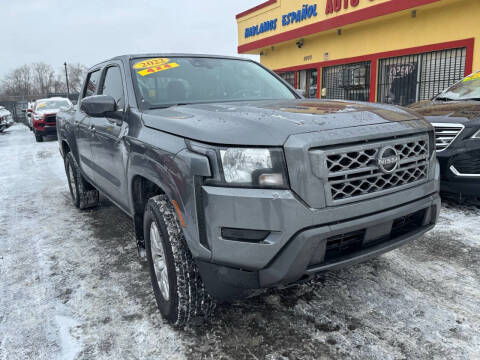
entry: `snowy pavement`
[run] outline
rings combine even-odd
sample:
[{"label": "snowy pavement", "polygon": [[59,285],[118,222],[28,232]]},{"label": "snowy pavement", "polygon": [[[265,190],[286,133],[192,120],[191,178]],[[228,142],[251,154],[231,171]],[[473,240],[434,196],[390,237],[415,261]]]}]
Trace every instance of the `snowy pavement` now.
[{"label": "snowy pavement", "polygon": [[410,245],[363,264],[325,274],[313,283],[291,289],[272,291],[251,300],[220,307],[214,317],[203,325],[179,330],[164,323],[156,308],[145,261],[138,258],[130,219],[104,199],[98,209],[81,212],[72,206],[57,141],[35,143],[32,133],[20,124],[0,135],[0,359],[332,359],[480,359],[480,210],[468,207],[444,206],[440,222],[434,231]]}]

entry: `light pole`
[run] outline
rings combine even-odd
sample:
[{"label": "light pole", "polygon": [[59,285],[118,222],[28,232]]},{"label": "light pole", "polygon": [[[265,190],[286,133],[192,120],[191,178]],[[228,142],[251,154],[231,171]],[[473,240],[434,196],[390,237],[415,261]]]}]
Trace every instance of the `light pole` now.
[{"label": "light pole", "polygon": [[66,62],[64,63],[66,79],[67,92],[67,96],[70,100],[69,84],[68,75],[67,64]]}]

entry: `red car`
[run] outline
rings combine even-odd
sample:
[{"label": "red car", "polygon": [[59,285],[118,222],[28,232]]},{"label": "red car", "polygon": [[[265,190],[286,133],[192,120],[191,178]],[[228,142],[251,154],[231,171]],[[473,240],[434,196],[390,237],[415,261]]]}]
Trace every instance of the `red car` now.
[{"label": "red car", "polygon": [[56,97],[54,98],[50,98],[37,100],[33,106],[32,123],[35,138],[37,142],[42,142],[44,137],[45,136],[57,134],[56,127],[56,115],[59,110],[72,107],[73,105],[69,99]]}]

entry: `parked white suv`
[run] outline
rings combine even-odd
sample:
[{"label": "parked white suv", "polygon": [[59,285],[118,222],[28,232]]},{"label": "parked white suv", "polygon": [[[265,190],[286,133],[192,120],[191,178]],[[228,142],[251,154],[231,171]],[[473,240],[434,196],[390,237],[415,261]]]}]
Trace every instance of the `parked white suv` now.
[{"label": "parked white suv", "polygon": [[0,132],[2,132],[13,124],[13,118],[10,111],[5,108],[6,107],[0,106]]}]

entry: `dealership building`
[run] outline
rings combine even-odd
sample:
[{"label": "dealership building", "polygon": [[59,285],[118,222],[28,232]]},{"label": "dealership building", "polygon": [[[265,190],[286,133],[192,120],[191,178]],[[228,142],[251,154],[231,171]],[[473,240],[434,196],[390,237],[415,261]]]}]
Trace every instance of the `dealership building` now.
[{"label": "dealership building", "polygon": [[480,70],[480,52],[475,48],[480,38],[479,16],[480,12],[480,0],[319,0],[315,1],[281,0],[270,0],[237,15],[239,53],[260,55],[261,63],[276,72],[308,97],[368,101],[406,105],[417,101],[429,99],[473,71]]}]

